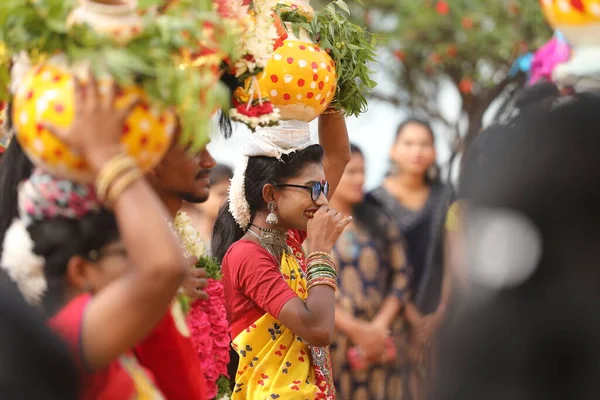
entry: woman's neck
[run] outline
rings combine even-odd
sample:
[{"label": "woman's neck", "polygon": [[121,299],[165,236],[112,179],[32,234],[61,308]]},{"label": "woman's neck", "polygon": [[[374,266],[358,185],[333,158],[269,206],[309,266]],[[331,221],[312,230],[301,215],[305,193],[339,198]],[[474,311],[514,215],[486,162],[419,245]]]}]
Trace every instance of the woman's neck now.
[{"label": "woman's neck", "polygon": [[408,190],[415,191],[426,189],[428,186],[424,176],[419,174],[399,173],[393,176],[392,176],[387,179],[390,184],[394,186],[400,186]]}]

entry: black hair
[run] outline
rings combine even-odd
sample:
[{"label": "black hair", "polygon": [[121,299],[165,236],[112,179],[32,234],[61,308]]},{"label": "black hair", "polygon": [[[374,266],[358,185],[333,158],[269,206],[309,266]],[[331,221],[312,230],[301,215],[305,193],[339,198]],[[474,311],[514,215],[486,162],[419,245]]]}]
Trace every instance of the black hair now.
[{"label": "black hair", "polygon": [[396,130],[396,134],[395,138],[398,139],[405,129],[407,127],[411,125],[418,125],[424,127],[430,134],[432,141],[435,142],[435,137],[433,129],[430,123],[426,120],[420,118],[414,117],[410,117],[399,124]]},{"label": "black hair", "polygon": [[103,209],[100,213],[91,214],[79,219],[73,219],[62,217],[35,223],[28,228],[34,245],[33,252],[45,259],[44,272],[48,287],[43,300],[43,307],[46,315],[52,315],[64,305],[66,291],[64,286],[68,263],[73,256],[80,256],[88,259],[91,252],[100,250],[105,246],[119,239],[119,234],[116,220],[113,214]]},{"label": "black hair", "polygon": [[[219,126],[221,133],[226,139],[230,138],[233,132],[232,122],[227,113],[222,111],[221,111],[219,115]],[[224,73],[221,77],[221,82],[226,85],[229,90],[232,95],[238,87],[242,86],[241,82],[232,74],[228,73]]]},{"label": "black hair", "polygon": [[232,168],[226,165],[222,164],[218,164],[210,171],[210,179],[211,185],[213,184],[231,180],[233,176],[233,172]]},{"label": "black hair", "polygon": [[351,154],[358,154],[362,156],[364,156],[364,154],[362,150],[359,146],[356,145],[351,143],[350,146],[350,150]]},{"label": "black hair", "polygon": [[[387,259],[389,255],[390,240],[388,227],[381,211],[381,207],[375,207],[372,203],[365,199],[353,207],[353,216],[357,224],[368,232],[376,247],[379,253],[383,258]],[[360,147],[354,144],[350,144],[351,154],[357,154],[364,157],[364,153]]]},{"label": "black hair", "polygon": [[[18,217],[18,188],[20,183],[24,180],[30,177],[33,170],[33,165],[23,150],[17,139],[13,138],[8,145],[0,162],[0,257],[2,253],[2,246],[5,234],[12,223],[14,219]],[[10,117],[12,105],[9,103],[7,107],[7,125],[10,129],[12,125]]]},{"label": "black hair", "polygon": [[[251,216],[249,221],[252,221],[258,211],[265,208],[266,204],[263,198],[263,188],[267,184],[285,181],[300,175],[306,166],[313,164],[322,164],[323,150],[320,145],[313,145],[288,155],[283,155],[280,160],[270,157],[259,156],[255,157],[249,157],[244,183],[246,200],[250,207]],[[220,210],[215,223],[211,247],[213,256],[221,263],[230,246],[241,238],[246,233],[238,225],[229,211],[229,204],[225,203]]]},{"label": "black hair", "polygon": [[[430,123],[426,120],[415,117],[410,117],[399,124],[396,130],[395,139],[396,142],[408,126],[413,125],[418,125],[426,129],[430,136],[433,144],[435,144],[435,135],[432,127]],[[439,182],[441,178],[440,169],[438,165],[434,163],[432,167],[434,170],[433,176],[425,175],[425,180],[428,185],[432,185]],[[392,170],[396,167],[393,165],[393,161],[390,161],[392,165],[390,170],[387,174],[388,176],[392,175]]]},{"label": "black hair", "polygon": [[2,398],[7,400],[36,399],[41,398],[51,400],[74,400],[78,398],[79,380],[75,364],[67,345],[49,328],[45,321],[35,309],[25,302],[15,287],[0,284],[0,355],[0,386],[2,393]]}]

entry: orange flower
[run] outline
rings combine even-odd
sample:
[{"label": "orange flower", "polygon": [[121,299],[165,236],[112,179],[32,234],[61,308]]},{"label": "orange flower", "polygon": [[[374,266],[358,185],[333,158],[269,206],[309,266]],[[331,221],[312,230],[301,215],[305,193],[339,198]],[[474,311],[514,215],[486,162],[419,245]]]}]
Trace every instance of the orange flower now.
[{"label": "orange flower", "polygon": [[404,62],[406,59],[406,55],[404,51],[400,50],[396,50],[395,52],[394,50],[394,57],[398,60],[402,62]]},{"label": "orange flower", "polygon": [[447,53],[450,58],[454,58],[458,55],[458,51],[457,46],[453,44],[448,47]]},{"label": "orange flower", "polygon": [[442,57],[437,53],[436,54],[435,52],[430,55],[430,61],[434,64],[438,64],[442,61]]},{"label": "orange flower", "polygon": [[468,30],[473,28],[474,26],[474,22],[472,18],[468,17],[464,17],[462,20],[462,25],[464,29]]},{"label": "orange flower", "polygon": [[445,15],[449,14],[449,10],[450,11],[448,3],[446,1],[440,0],[442,1],[438,1],[435,7],[436,12],[441,15]]},{"label": "orange flower", "polygon": [[471,94],[472,92],[473,87],[473,83],[472,79],[468,78],[463,78],[459,84],[459,89],[461,93],[466,94]]}]

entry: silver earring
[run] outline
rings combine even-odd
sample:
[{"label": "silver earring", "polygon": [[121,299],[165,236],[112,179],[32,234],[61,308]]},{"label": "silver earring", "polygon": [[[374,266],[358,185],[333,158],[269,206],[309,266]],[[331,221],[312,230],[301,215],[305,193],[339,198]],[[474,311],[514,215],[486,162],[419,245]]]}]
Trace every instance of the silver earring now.
[{"label": "silver earring", "polygon": [[432,165],[427,171],[427,177],[430,182],[434,182],[438,179],[439,173],[439,172],[438,168],[434,165]]},{"label": "silver earring", "polygon": [[270,225],[277,225],[279,221],[278,218],[277,214],[275,212],[276,206],[276,202],[272,201],[268,203],[268,207],[269,213],[266,219],[266,223]]}]

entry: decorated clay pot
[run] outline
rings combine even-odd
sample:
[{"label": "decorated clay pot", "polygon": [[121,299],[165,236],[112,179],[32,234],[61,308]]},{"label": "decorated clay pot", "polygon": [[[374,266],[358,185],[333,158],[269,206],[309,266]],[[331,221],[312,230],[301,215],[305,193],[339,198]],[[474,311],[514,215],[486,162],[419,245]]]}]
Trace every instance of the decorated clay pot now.
[{"label": "decorated clay pot", "polygon": [[571,60],[567,63],[557,66],[554,72],[554,77],[558,83],[569,85],[586,81],[586,85],[600,86],[600,1],[596,0],[542,0],[542,5],[546,18],[553,27],[562,33],[573,48],[573,54]]},{"label": "decorated clay pot", "polygon": [[[298,38],[294,34],[292,28],[288,24],[288,37],[273,53],[263,73],[259,75],[258,80],[261,91],[267,94],[272,104],[279,109],[282,120],[297,120],[305,122],[312,121],[324,112],[334,97],[337,85],[337,78],[333,59],[315,43],[310,38],[305,31],[301,30]],[[304,8],[309,7],[307,3],[299,2]]]},{"label": "decorated clay pot", "polygon": [[87,24],[93,27],[97,32],[111,36],[119,41],[127,41],[141,32],[143,28],[143,22],[137,11],[137,1],[133,0],[80,0],[79,5],[69,16],[67,21],[69,25],[78,24]]},{"label": "decorated clay pot", "polygon": [[[25,76],[14,97],[12,115],[17,138],[25,151],[34,164],[42,166],[57,177],[88,183],[92,181],[93,175],[85,159],[56,138],[53,134],[42,127],[41,122],[52,124],[58,127],[67,128],[72,122],[74,114],[73,68],[69,69],[54,60],[45,64],[34,68]],[[176,118],[174,113],[154,107],[140,87],[124,87],[117,96],[116,105],[117,109],[125,108],[136,96],[142,100],[132,112],[124,125],[121,143],[125,152],[134,157],[143,171],[148,171],[160,161],[169,147],[176,127]],[[100,90],[105,92],[110,82],[106,79],[99,79]]]}]

